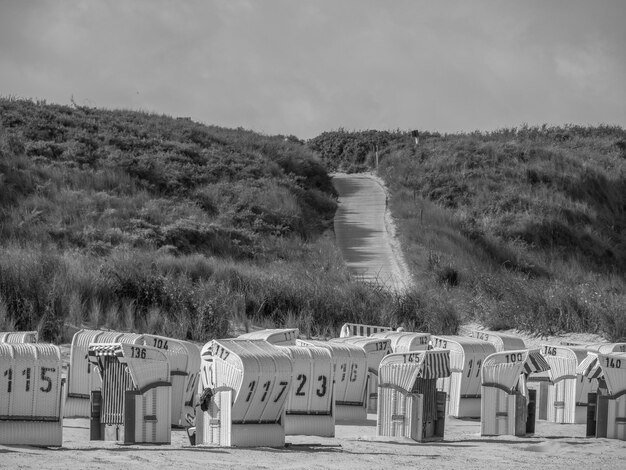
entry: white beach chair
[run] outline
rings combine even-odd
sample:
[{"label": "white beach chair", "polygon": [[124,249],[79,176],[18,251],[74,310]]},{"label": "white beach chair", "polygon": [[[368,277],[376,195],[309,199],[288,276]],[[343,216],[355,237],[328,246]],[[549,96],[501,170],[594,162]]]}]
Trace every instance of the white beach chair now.
[{"label": "white beach chair", "polygon": [[531,400],[526,384],[526,380],[529,375],[549,370],[550,366],[537,348],[536,350],[505,351],[492,354],[485,359],[482,369],[481,426],[481,435],[485,436],[504,435],[524,436],[534,432],[535,422],[534,403],[529,407]]},{"label": "white beach chair", "polygon": [[101,389],[91,391],[91,440],[114,440],[126,444],[148,443],[157,444],[169,444],[171,440],[171,394],[170,367],[168,358],[161,350],[148,346],[118,343],[92,343],[89,347],[88,354],[90,363],[96,368],[101,378]]},{"label": "white beach chair", "polygon": [[292,383],[292,360],[284,349],[273,345],[264,340],[250,340],[232,339],[230,340],[215,340],[205,345],[201,351],[202,362],[200,386],[199,390],[202,398],[201,409],[196,414],[195,443],[225,446],[264,446],[283,447],[285,442],[284,416],[286,403]]},{"label": "white beach chair", "polygon": [[379,369],[379,383],[377,423],[377,436],[395,436],[408,437],[419,442],[443,440],[445,424],[445,392],[437,391],[436,385],[437,379],[450,376],[449,351],[443,350],[423,351],[391,354],[382,359]]},{"label": "white beach chair", "polygon": [[612,352],[607,354],[590,352],[585,360],[579,365],[577,372],[590,379],[598,382],[598,388],[597,393],[590,393],[587,426],[587,436],[604,437],[612,439],[626,440],[626,353]]},{"label": "white beach chair", "polygon": [[542,419],[557,423],[585,423],[587,411],[587,395],[596,390],[598,384],[577,373],[577,367],[587,355],[587,350],[581,347],[570,346],[542,345],[540,351],[550,366],[550,370],[530,376],[527,381],[527,388],[536,390],[536,409],[538,419]]},{"label": "white beach chair", "polygon": [[0,343],[0,444],[47,446],[61,446],[63,433],[62,413],[63,395],[62,365],[60,351],[57,346],[48,344],[20,344]]}]

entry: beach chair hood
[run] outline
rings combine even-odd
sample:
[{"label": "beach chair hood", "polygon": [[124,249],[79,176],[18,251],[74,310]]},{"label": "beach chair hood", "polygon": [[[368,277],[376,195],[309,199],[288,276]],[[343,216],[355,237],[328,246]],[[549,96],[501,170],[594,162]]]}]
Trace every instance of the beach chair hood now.
[{"label": "beach chair hood", "polygon": [[37,331],[18,331],[16,332],[0,332],[0,343],[38,343],[38,335]]},{"label": "beach chair hood", "polygon": [[170,369],[169,362],[165,354],[156,348],[122,343],[94,343],[89,346],[89,358],[91,362],[97,365],[99,371],[104,370],[100,362],[103,357],[110,356],[117,357],[120,363],[126,364],[136,389],[143,393],[148,389],[158,384],[169,383],[170,377]]},{"label": "beach chair hood", "polygon": [[391,348],[394,353],[402,353],[420,350],[424,350],[428,349],[431,335],[429,333],[411,332],[385,331],[372,334],[370,337],[388,339],[391,341]]},{"label": "beach chair hood", "polygon": [[576,372],[579,361],[579,357],[575,351],[568,347],[549,345],[543,345],[540,349],[541,354],[549,364],[550,369],[540,374],[546,374],[552,384],[569,379],[576,379]]},{"label": "beach chair hood", "polygon": [[578,367],[578,372],[590,379],[604,379],[610,398],[618,398],[626,393],[626,354],[620,353],[601,354],[589,353],[587,357]]},{"label": "beach chair hood", "polygon": [[492,343],[495,347],[497,352],[512,350],[522,350],[527,348],[522,338],[516,336],[504,334],[503,333],[487,332],[479,330],[470,330],[467,336]]},{"label": "beach chair hood", "polygon": [[296,328],[284,328],[280,329],[265,329],[247,333],[241,335],[236,339],[243,340],[264,340],[275,345],[294,345],[299,334],[299,330]]},{"label": "beach chair hood", "polygon": [[488,387],[493,387],[501,389],[510,394],[513,394],[521,376],[525,376],[549,370],[550,366],[537,348],[533,350],[507,351],[492,354],[485,359],[482,370],[482,385]]},{"label": "beach chair hood", "polygon": [[386,356],[381,362],[379,369],[379,386],[397,388],[404,392],[410,392],[413,390],[415,383],[418,379],[435,379],[448,377],[451,373],[449,359],[451,353],[447,350],[432,350],[409,353],[396,353]]}]

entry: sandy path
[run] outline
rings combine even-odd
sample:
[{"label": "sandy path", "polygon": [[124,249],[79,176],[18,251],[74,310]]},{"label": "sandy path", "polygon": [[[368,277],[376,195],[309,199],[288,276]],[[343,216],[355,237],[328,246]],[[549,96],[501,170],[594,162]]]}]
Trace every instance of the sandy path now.
[{"label": "sandy path", "polygon": [[395,236],[395,227],[387,206],[387,193],[381,180],[370,174],[338,174],[333,175],[333,183],[339,195],[339,205],[334,222],[336,240],[349,269],[356,277],[365,281],[382,284],[393,290],[399,290],[409,287],[411,277],[404,261],[400,247]]}]

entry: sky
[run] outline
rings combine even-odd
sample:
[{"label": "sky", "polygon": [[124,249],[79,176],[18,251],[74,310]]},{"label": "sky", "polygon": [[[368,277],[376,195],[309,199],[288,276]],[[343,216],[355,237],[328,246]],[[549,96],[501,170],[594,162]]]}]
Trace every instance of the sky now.
[{"label": "sky", "polygon": [[605,124],[626,127],[626,0],[188,0],[0,0],[0,96],[46,100],[52,103],[128,109],[186,117],[202,123],[226,127],[241,127],[272,135],[279,134],[308,139],[330,130],[408,130],[417,129],[449,133],[492,130],[523,125]]}]

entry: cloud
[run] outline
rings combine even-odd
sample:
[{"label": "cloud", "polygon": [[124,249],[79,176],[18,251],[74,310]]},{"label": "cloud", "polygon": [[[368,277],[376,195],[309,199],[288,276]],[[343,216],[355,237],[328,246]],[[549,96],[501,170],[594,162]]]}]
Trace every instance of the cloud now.
[{"label": "cloud", "polygon": [[77,102],[100,106],[132,108],[190,117],[211,124],[310,137],[328,129],[388,129],[417,127],[443,131],[486,129],[530,123],[611,122],[626,125],[623,84],[626,80],[625,31],[621,24],[626,5],[619,1],[603,0],[600,6],[578,0],[538,2],[396,0],[392,3],[372,0],[264,1],[219,0],[182,2],[146,0],[84,2],[79,0],[39,1],[4,0],[0,5],[0,93],[41,98],[68,104],[72,95]]},{"label": "cloud", "polygon": [[596,94],[601,94],[612,91],[613,85],[618,85],[623,89],[623,82],[620,84],[613,83],[612,78],[620,74],[620,64],[614,63],[600,45],[591,44],[584,48],[561,47],[555,57],[556,71],[558,75],[571,84],[572,88],[580,92]]}]

